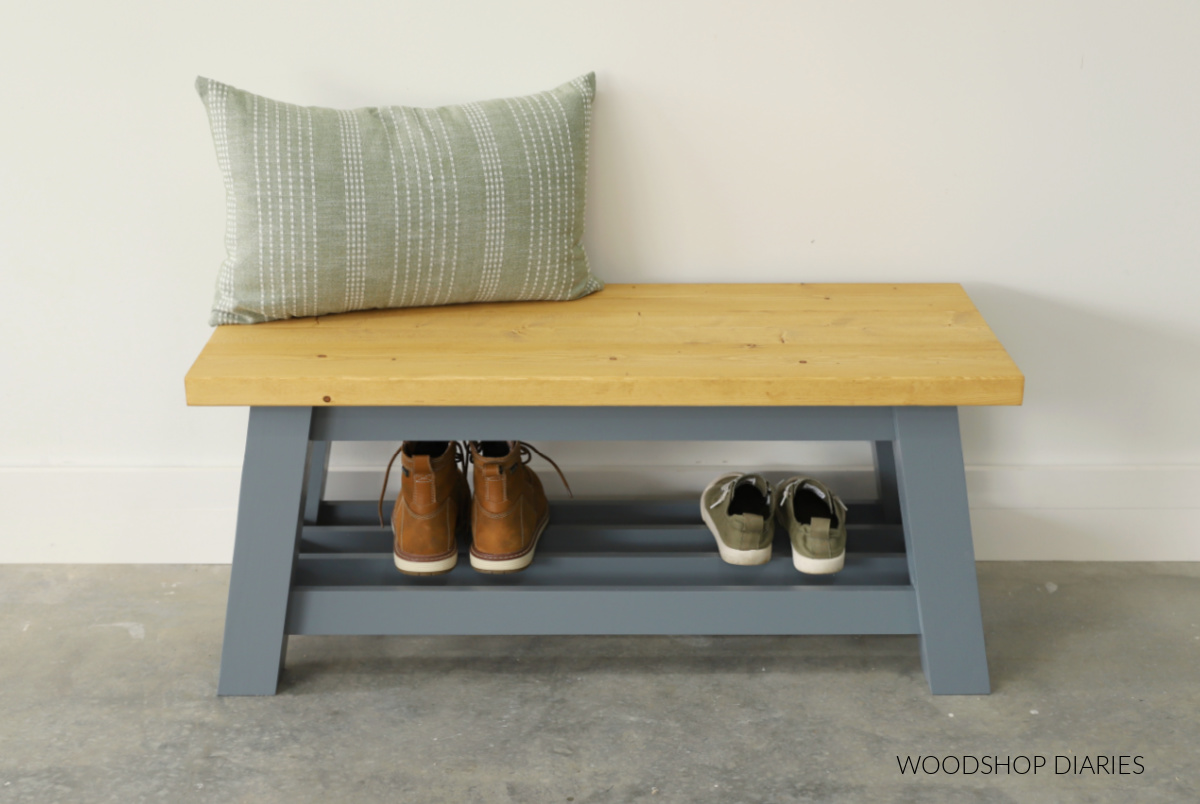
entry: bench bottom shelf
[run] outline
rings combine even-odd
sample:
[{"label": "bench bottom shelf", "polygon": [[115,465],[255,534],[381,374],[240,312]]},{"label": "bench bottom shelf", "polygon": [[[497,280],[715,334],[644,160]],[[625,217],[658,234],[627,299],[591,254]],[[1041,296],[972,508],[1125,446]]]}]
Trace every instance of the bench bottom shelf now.
[{"label": "bench bottom shelf", "polygon": [[[448,574],[423,578],[400,574],[392,565],[390,529],[367,523],[376,515],[359,503],[323,503],[318,522],[303,528],[286,621],[287,634],[423,635],[546,634],[918,634],[917,610],[899,525],[869,522],[875,513],[869,504],[851,508],[868,521],[853,528],[845,569],[826,576],[801,575],[792,565],[789,540],[778,534],[772,560],[761,566],[743,567],[726,564],[718,557],[714,539],[700,521],[694,502],[563,501],[553,503],[552,523],[543,536],[534,563],[523,572],[492,576],[472,570],[466,553],[466,539],[460,539],[460,563]],[[860,549],[890,547],[901,550],[866,553]]]}]

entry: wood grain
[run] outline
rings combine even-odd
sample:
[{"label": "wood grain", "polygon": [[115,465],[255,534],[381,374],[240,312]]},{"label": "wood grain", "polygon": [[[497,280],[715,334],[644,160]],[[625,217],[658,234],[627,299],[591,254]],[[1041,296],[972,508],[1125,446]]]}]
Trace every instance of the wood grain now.
[{"label": "wood grain", "polygon": [[960,286],[955,284],[615,285],[577,301],[501,303],[375,311],[217,328],[186,377],[187,400],[191,405],[675,405],[688,406],[771,405],[1020,405],[1024,378]]}]

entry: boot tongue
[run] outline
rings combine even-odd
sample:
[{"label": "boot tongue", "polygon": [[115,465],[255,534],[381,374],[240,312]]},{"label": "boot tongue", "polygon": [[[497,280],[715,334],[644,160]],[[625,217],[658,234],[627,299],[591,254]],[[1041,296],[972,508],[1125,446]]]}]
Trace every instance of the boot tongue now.
[{"label": "boot tongue", "polygon": [[520,453],[515,447],[513,442],[483,442],[478,449],[472,448],[474,453],[473,460],[486,474],[492,475],[506,471],[515,463],[520,460]]},{"label": "boot tongue", "polygon": [[478,443],[475,451],[477,460],[485,462],[496,462],[505,461],[516,453],[514,441],[485,441]]}]

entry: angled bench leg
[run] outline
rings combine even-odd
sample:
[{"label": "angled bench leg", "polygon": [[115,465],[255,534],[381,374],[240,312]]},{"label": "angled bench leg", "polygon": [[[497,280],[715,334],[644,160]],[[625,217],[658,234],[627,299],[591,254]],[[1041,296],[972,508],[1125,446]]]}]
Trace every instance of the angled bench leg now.
[{"label": "angled bench leg", "polygon": [[957,412],[955,407],[896,407],[896,466],[910,574],[916,593],[921,633],[921,657],[926,676],[933,694],[985,694],[990,692]]},{"label": "angled bench leg", "polygon": [[236,534],[218,689],[218,695],[274,695],[286,652],[285,620],[298,543],[308,470],[309,438],[312,409],[305,407],[253,407],[250,413],[245,459],[243,465]]}]

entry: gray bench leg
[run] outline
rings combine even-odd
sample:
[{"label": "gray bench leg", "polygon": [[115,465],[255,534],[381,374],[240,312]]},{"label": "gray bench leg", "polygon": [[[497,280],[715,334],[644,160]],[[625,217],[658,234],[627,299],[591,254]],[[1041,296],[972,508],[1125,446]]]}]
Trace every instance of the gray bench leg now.
[{"label": "gray bench leg", "polygon": [[309,434],[313,409],[290,407],[256,407],[251,409],[240,493],[236,535],[218,689],[218,695],[274,695],[286,652],[285,622],[300,530],[308,468]]},{"label": "gray bench leg", "polygon": [[986,694],[990,691],[966,490],[957,409],[953,407],[895,408],[896,440],[896,466],[910,574],[916,593],[919,619],[922,664],[933,694]]}]

